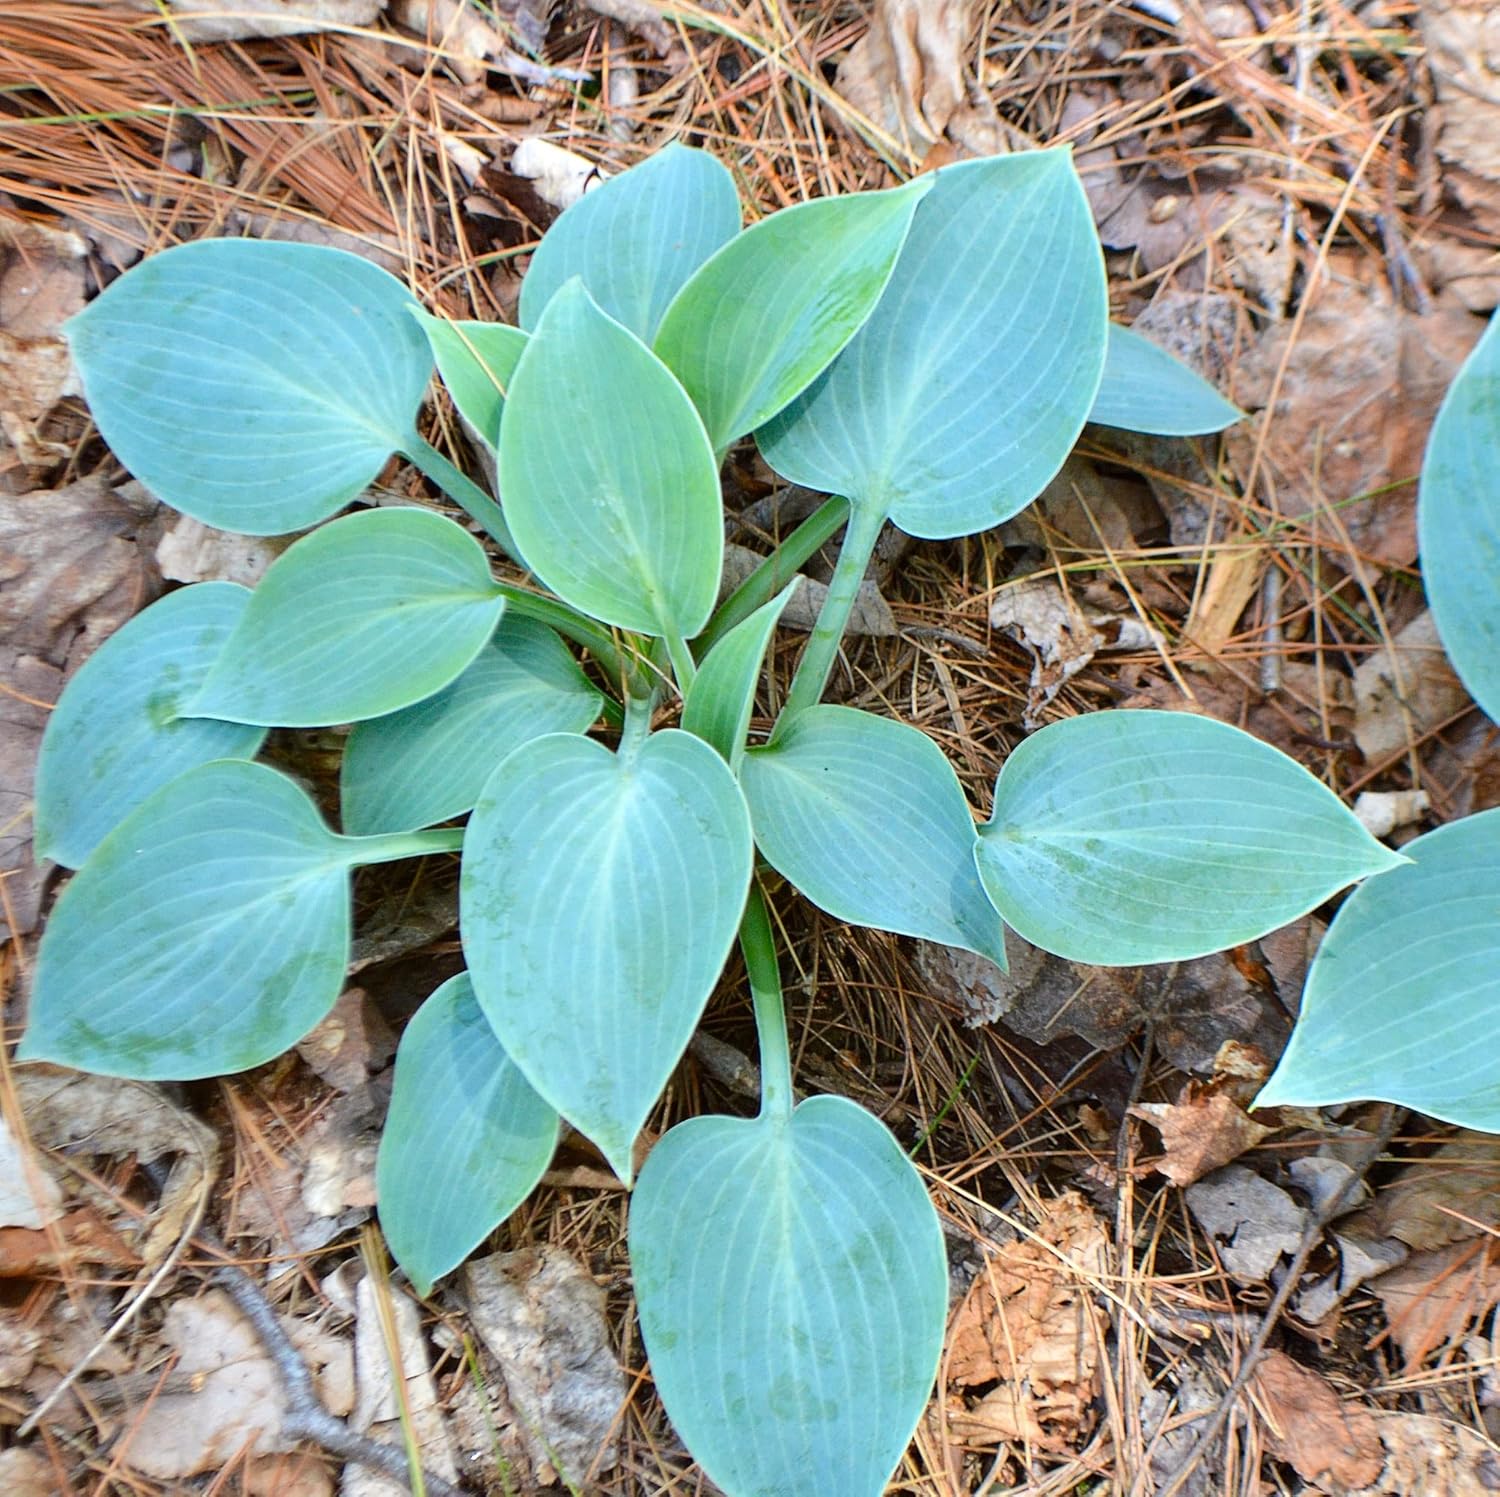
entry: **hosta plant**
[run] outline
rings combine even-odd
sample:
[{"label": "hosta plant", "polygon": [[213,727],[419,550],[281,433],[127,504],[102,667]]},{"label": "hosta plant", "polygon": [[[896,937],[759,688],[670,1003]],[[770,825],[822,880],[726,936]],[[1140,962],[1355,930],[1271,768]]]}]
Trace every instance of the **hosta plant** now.
[{"label": "hosta plant", "polygon": [[[460,854],[464,974],[438,987],[404,1032],[378,1168],[380,1219],[393,1252],[421,1293],[460,1262],[532,1191],[566,1120],[595,1142],[628,1185],[633,1282],[655,1383],[687,1446],[729,1494],[875,1494],[900,1459],[935,1378],[947,1299],[943,1236],[903,1142],[851,1101],[820,1095],[796,1105],[765,867],[836,919],[965,948],[1002,963],[1004,924],[1048,950],[1094,963],[1170,962],[1252,939],[1401,860],[1371,839],[1331,792],[1291,760],[1234,728],[1172,712],[1100,712],[1047,725],[1010,755],[981,826],[938,745],[909,724],[821,700],[870,551],[888,521],[924,539],[969,536],[1015,515],[1050,481],[1089,419],[1171,433],[1216,431],[1238,414],[1204,383],[1107,318],[1104,267],[1085,196],[1064,150],[961,162],[893,189],[800,204],[744,228],[730,173],[708,155],[674,146],[585,196],[544,238],[523,284],[519,328],[438,319],[369,263],[315,247],[203,241],[155,255],[112,285],[68,329],[94,419],[119,459],[165,501],[208,524],[260,534],[302,531],[253,590],[212,582],[170,593],[121,630],[78,672],[51,722],[38,774],[37,850],[76,871],[55,906],[40,953],[23,1057],[147,1079],[205,1077],[269,1061],[328,1013],[346,972],[352,870],[391,859]],[[634,1175],[634,1143],[739,943],[755,1007],[764,1100],[757,1116],[696,1117],[667,1132]],[[831,496],[743,585],[721,598],[720,461],[749,434],[774,471]],[[335,831],[300,784],[256,759],[268,729],[350,724]],[[784,701],[770,699],[763,666],[798,566],[842,528],[842,554]],[[425,443],[417,423],[434,366],[499,476],[492,496]],[[474,524],[426,508],[376,505],[344,514],[395,452],[417,465]]]}]

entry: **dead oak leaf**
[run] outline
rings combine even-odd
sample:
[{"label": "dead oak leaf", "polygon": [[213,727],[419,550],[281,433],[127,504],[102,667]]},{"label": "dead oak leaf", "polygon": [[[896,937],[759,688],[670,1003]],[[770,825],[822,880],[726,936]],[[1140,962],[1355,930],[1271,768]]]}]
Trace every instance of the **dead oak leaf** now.
[{"label": "dead oak leaf", "polygon": [[[1101,1220],[1079,1194],[1071,1191],[1046,1205],[1033,1235],[1001,1247],[975,1279],[951,1329],[945,1367],[950,1406],[948,1423],[954,1434],[969,1444],[992,1445],[1005,1441],[1027,1441],[1046,1450],[1070,1449],[1088,1432],[1099,1387],[1100,1339],[1094,1316],[1093,1297],[1098,1280],[1109,1271],[1110,1241]],[[970,1390],[983,1390],[970,1402]]]},{"label": "dead oak leaf", "polygon": [[1437,153],[1448,166],[1443,185],[1491,231],[1500,230],[1500,11],[1488,0],[1421,0],[1420,27],[1434,81],[1438,110]]},{"label": "dead oak leaf", "polygon": [[79,389],[61,327],[65,320],[83,309],[85,298],[85,258],[89,249],[82,236],[0,210],[0,431],[27,466],[51,466],[68,450],[54,449],[37,437],[37,427],[63,396],[76,393]]},{"label": "dead oak leaf", "polygon": [[15,1087],[34,1142],[41,1148],[103,1156],[131,1154],[148,1163],[169,1156],[174,1160],[139,1251],[148,1266],[155,1266],[178,1240],[210,1191],[217,1173],[219,1148],[217,1135],[197,1118],[170,1103],[158,1088],[142,1082],[91,1075],[42,1064],[26,1064],[14,1069]]},{"label": "dead oak leaf", "polygon": [[1129,1114],[1149,1123],[1161,1134],[1164,1155],[1151,1163],[1153,1168],[1177,1186],[1187,1186],[1257,1145],[1274,1130],[1252,1119],[1232,1096],[1222,1089],[1205,1089],[1189,1083],[1175,1103],[1145,1103],[1132,1107]]},{"label": "dead oak leaf", "polygon": [[1370,1286],[1385,1311],[1390,1336],[1400,1350],[1406,1368],[1414,1370],[1424,1365],[1433,1354],[1458,1342],[1473,1323],[1483,1320],[1500,1301],[1500,1242],[1483,1235],[1442,1248],[1413,1254],[1405,1262],[1373,1280]]},{"label": "dead oak leaf", "polygon": [[1257,1368],[1252,1385],[1254,1396],[1267,1421],[1272,1449],[1304,1479],[1325,1491],[1345,1491],[1370,1485],[1380,1474],[1386,1461],[1373,1414],[1360,1405],[1346,1403],[1325,1379],[1278,1351],[1271,1351]]},{"label": "dead oak leaf", "polygon": [[[1299,325],[1273,322],[1242,357],[1236,375],[1235,400],[1248,408],[1264,407],[1267,447],[1292,490],[1342,505],[1338,516],[1356,547],[1371,560],[1406,565],[1416,559],[1415,484],[1431,424],[1454,375],[1483,330],[1483,323],[1463,310],[1449,309],[1420,316],[1395,303],[1386,288],[1329,280],[1315,292]],[[1228,433],[1229,450],[1242,474],[1254,466],[1259,434],[1243,426]]]},{"label": "dead oak leaf", "polygon": [[877,0],[867,34],[851,49],[836,73],[835,89],[859,112],[919,156],[941,138],[965,99],[962,58],[970,27],[970,0]]}]

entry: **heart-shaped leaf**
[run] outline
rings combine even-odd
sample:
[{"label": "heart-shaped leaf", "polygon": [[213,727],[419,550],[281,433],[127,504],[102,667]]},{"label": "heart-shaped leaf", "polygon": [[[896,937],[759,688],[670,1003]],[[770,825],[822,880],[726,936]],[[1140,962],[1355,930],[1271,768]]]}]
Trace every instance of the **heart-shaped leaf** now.
[{"label": "heart-shaped leaf", "polygon": [[19,1055],[101,1073],[148,1079],[190,1079],[238,1071],[270,1060],[306,1034],[329,1010],[340,992],[348,957],[350,847],[327,829],[305,792],[264,765],[221,760],[190,770],[151,796],[108,835],[65,889],[50,917],[38,960],[29,1023]]},{"label": "heart-shaped leaf", "polygon": [[1418,837],[1403,848],[1411,863],[1363,883],[1342,906],[1311,964],[1292,1040],[1255,1106],[1315,1105],[1375,1098],[1386,1100],[1468,1128],[1500,1133],[1500,1051],[1494,1041],[1500,1022],[1500,808],[1473,815]]},{"label": "heart-shaped leaf", "polygon": [[799,578],[786,586],[780,594],[727,632],[706,656],[686,694],[681,721],[682,728],[711,744],[737,772],[744,752],[746,735],[754,705],[755,690],[769,643],[783,610],[801,583]]},{"label": "heart-shaped leaf", "polygon": [[722,556],[721,498],[713,450],[692,402],[669,370],[634,335],[602,312],[576,280],[553,296],[512,377],[499,454],[500,484],[513,537],[528,565],[553,593],[603,622],[638,632],[691,638],[703,627],[716,600]]},{"label": "heart-shaped leaf", "polygon": [[177,715],[182,704],[197,691],[250,601],[249,590],[228,582],[208,582],[169,593],[127,623],[98,649],[71,680],[50,717],[39,754],[36,778],[35,855],[77,869],[113,827],[151,794],[191,767],[217,759],[254,757],[266,736],[263,728]]},{"label": "heart-shaped leaf", "polygon": [[695,1119],[670,1130],[648,1156],[631,1199],[629,1245],[639,1314],[654,1381],[676,1429],[711,1479],[732,1497],[878,1497],[907,1444],[930,1394],[941,1348],[947,1303],[946,1259],[938,1220],[916,1171],[883,1124],[846,1099],[824,1095],[805,1102],[789,1117]]},{"label": "heart-shaped leaf", "polygon": [[632,1142],[694,1031],[733,941],[748,890],[752,853],[748,812],[724,760],[698,738],[673,729],[650,736],[635,752],[618,755],[583,737],[553,735],[515,749],[488,781],[467,829],[461,891],[463,944],[477,997],[501,1042],[539,1093],[599,1146],[622,1179],[630,1181]]},{"label": "heart-shaped leaf", "polygon": [[559,1130],[558,1115],[533,1090],[498,1041],[473,996],[468,974],[461,973],[440,986],[409,1021],[398,1050],[390,1105],[378,1152],[376,1177],[381,1225],[391,1252],[424,1297],[434,1281],[457,1266],[528,1197],[553,1157]]},{"label": "heart-shaped leaf", "polygon": [[768,862],[820,908],[845,921],[962,947],[1005,965],[1002,927],[974,869],[975,826],[957,777],[941,750],[924,734],[909,725],[845,707],[823,705],[801,712],[768,747],[746,752],[740,772],[758,844]]},{"label": "heart-shaped leaf", "polygon": [[239,722],[291,727],[329,725],[385,715],[429,697],[455,679],[474,660],[494,630],[505,603],[480,545],[457,524],[435,513],[413,508],[380,508],[344,516],[296,542],[268,570],[200,690],[185,709],[194,715]]},{"label": "heart-shaped leaf", "polygon": [[992,818],[981,830],[975,856],[985,888],[1004,920],[1028,941],[1064,958],[1099,965],[1132,965],[1194,958],[1256,938],[1302,915],[1357,879],[1400,866],[1404,859],[1377,843],[1333,793],[1293,760],[1240,729],[1188,713],[1119,710],[1098,712],[1048,725],[1017,745],[1001,768]]},{"label": "heart-shaped leaf", "polygon": [[1496,316],[1450,386],[1430,436],[1420,480],[1418,522],[1423,582],[1445,649],[1463,683],[1490,718],[1500,723],[1500,487],[1496,476],[1500,469],[1500,316]]},{"label": "heart-shaped leaf", "polygon": [[528,340],[525,332],[504,324],[473,321],[454,321],[432,316],[419,309],[414,312],[427,337],[441,378],[462,418],[491,449],[498,447],[500,420],[510,379]]},{"label": "heart-shaped leaf", "polygon": [[341,808],[345,832],[361,834],[410,830],[458,816],[472,808],[493,768],[520,744],[546,734],[584,732],[597,718],[602,700],[556,633],[531,619],[508,615],[471,666],[438,694],[398,713],[357,724],[347,742],[341,776]]},{"label": "heart-shaped leaf", "polygon": [[664,315],[653,347],[691,394],[717,451],[778,413],[823,371],[869,317],[887,284],[919,201],[932,185],[930,176],[890,191],[852,194],[799,204],[769,216],[728,242],[683,286]]},{"label": "heart-shaped leaf", "polygon": [[523,329],[534,329],[554,294],[574,276],[580,276],[599,307],[647,343],[653,339],[662,316],[677,291],[718,248],[738,234],[742,214],[733,179],[723,166],[706,153],[672,143],[642,163],[588,191],[550,227],[536,251],[522,283],[518,319]]},{"label": "heart-shaped leaf", "polygon": [[824,376],[757,434],[763,453],[778,473],[807,486],[879,508],[910,534],[948,539],[988,528],[1019,512],[1060,468],[1090,412],[1102,373],[1107,335],[1107,299],[1102,255],[1090,210],[1066,149],[970,160],[941,168],[918,209],[894,272],[876,311]]},{"label": "heart-shaped leaf", "polygon": [[1166,436],[1203,435],[1221,431],[1242,418],[1243,413],[1193,370],[1143,336],[1117,324],[1110,323],[1103,377],[1088,421],[1126,430]]},{"label": "heart-shaped leaf", "polygon": [[323,247],[239,239],[198,241],[153,255],[125,274],[65,327],[94,420],[116,456],[147,487],[174,507],[214,527],[260,535],[284,533],[313,525],[340,509],[368,486],[393,452],[414,441],[413,422],[431,377],[432,361],[425,337],[409,314],[415,300],[398,281],[363,258]]}]

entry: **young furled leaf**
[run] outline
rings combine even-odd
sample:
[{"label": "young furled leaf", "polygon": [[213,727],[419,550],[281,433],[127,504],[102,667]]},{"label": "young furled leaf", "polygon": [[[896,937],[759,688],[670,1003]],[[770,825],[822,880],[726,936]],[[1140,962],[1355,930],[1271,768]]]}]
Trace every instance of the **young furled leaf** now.
[{"label": "young furled leaf", "polygon": [[500,484],[513,537],[530,569],[559,597],[597,619],[635,632],[690,638],[704,626],[716,600],[722,557],[721,499],[714,453],[692,402],[672,374],[641,341],[602,311],[576,279],[553,296],[515,370],[506,407],[499,458]]},{"label": "young furled leaf", "polygon": [[532,258],[521,288],[519,320],[522,329],[535,329],[552,297],[572,278],[580,276],[594,301],[610,316],[649,344],[671,299],[705,260],[740,231],[741,213],[734,182],[727,169],[707,153],[673,143],[627,171],[590,189],[550,227]]}]

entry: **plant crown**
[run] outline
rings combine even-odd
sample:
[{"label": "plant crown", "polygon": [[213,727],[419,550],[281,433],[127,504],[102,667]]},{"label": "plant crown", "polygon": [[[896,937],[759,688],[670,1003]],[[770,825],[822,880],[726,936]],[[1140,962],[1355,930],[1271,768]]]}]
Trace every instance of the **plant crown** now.
[{"label": "plant crown", "polygon": [[[872,1114],[837,1096],[795,1101],[775,942],[758,860],[835,918],[1005,959],[1004,925],[1050,952],[1090,963],[1175,962],[1259,937],[1359,880],[1313,969],[1302,1026],[1263,1100],[1313,1102],[1380,1094],[1480,1127],[1500,1127],[1500,1062],[1487,1036],[1498,1003],[1496,811],[1388,852],[1298,764],[1238,729],[1182,712],[1100,711],[1043,726],[1008,756],[981,826],[938,745],[910,724],[820,701],[876,537],[889,520],[920,538],[965,537],[1014,516],[1050,481],[1088,420],[1172,435],[1216,432],[1239,415],[1195,374],[1109,320],[1102,254],[1070,155],[1054,150],[953,164],[895,189],[799,204],[744,228],[732,177],[709,155],[673,145],[587,194],[548,231],[523,282],[519,328],[432,317],[395,278],[346,253],[287,243],[203,240],[152,256],[104,291],[68,328],[92,413],[117,457],[163,500],[208,525],[263,535],[304,530],[252,590],[212,581],[167,594],[120,630],[75,676],[50,722],[38,771],[36,851],[76,871],[54,908],[39,957],[23,1057],[138,1078],[201,1078],[261,1064],[293,1045],[328,1013],[346,976],[352,870],[382,861],[461,852],[461,935],[468,970],[436,990],[404,1032],[378,1165],[379,1212],[390,1248],[420,1293],[460,1263],[539,1182],[565,1119],[596,1143],[632,1191],[629,1244],[639,1314],[656,1384],[682,1438],[729,1495],[878,1493],[929,1397],[943,1336],[948,1284],[939,1222],[906,1149]],[[1495,470],[1500,347],[1493,330],[1443,410],[1424,481],[1424,548],[1444,635],[1477,699],[1500,707]],[[635,1142],[739,942],[759,1028],[762,1105],[757,1117],[696,1117],[669,1130],[635,1176]],[[834,496],[722,599],[721,460],[749,432],[777,474]],[[766,656],[800,564],[844,528],[828,596],[768,736],[748,738]],[[294,779],[255,760],[270,727],[347,725],[337,833]],[[430,478],[526,576],[502,583],[470,530],[433,508],[378,505],[343,514],[396,452]],[[499,501],[422,440],[416,425],[434,364],[475,440],[494,455]]]}]

